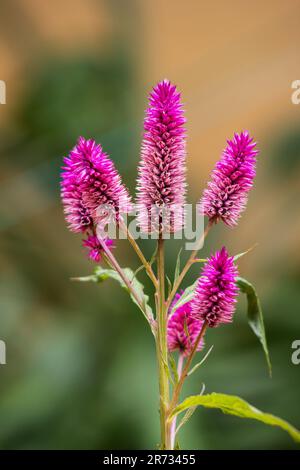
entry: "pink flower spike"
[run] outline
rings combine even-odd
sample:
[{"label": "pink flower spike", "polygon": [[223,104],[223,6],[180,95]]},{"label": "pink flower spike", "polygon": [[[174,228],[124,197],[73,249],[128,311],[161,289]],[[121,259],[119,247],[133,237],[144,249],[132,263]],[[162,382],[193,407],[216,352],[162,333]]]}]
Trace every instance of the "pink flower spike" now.
[{"label": "pink flower spike", "polygon": [[238,289],[235,280],[238,273],[232,257],[229,256],[224,246],[222,249],[213,256],[211,256],[203,267],[202,274],[198,281],[191,307],[193,316],[199,320],[206,321],[209,327],[215,327],[222,323],[228,323],[232,321]]},{"label": "pink flower spike", "polygon": [[184,211],[186,184],[185,177],[186,170],[185,165],[186,155],[185,130],[184,125],[185,121],[180,94],[175,87],[167,79],[156,85],[149,97],[149,104],[144,122],[144,134],[141,152],[141,160],[137,185],[137,197],[138,223],[142,231],[146,233],[163,231],[169,233],[180,230],[184,222]]},{"label": "pink flower spike", "polygon": [[61,193],[67,220],[72,231],[79,232],[83,232],[90,228],[95,224],[99,224],[103,221],[99,215],[101,207],[109,208],[113,213],[115,218],[118,219],[120,213],[128,213],[131,209],[131,203],[129,193],[121,181],[121,179],[113,163],[102,149],[101,145],[98,144],[92,139],[87,140],[80,136],[76,145],[70,153],[64,160],[64,165],[62,173]]},{"label": "pink flower spike", "polygon": [[[168,320],[167,332],[168,348],[171,352],[177,350],[185,356],[188,356],[191,352],[194,346],[203,324],[203,321],[199,320],[192,316],[191,311],[191,302],[188,302],[176,309],[174,313],[169,315]],[[197,347],[197,351],[201,350],[205,344],[202,338]],[[173,304],[177,302],[181,296],[180,294],[176,294]]]},{"label": "pink flower spike", "polygon": [[241,214],[245,210],[249,192],[253,185],[253,181],[256,173],[255,169],[257,152],[256,144],[250,136],[247,130],[238,134],[234,134],[233,140],[227,140],[228,144],[223,153],[221,158],[216,165],[211,176],[211,180],[208,184],[208,188],[204,190],[203,196],[200,202],[200,210],[202,214],[208,216],[210,220],[217,222],[222,219],[228,226],[235,226]]}]

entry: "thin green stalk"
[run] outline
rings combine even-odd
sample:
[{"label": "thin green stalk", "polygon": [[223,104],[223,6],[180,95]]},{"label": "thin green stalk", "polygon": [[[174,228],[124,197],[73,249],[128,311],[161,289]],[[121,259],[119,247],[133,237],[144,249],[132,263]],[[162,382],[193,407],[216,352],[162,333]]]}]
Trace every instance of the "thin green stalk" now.
[{"label": "thin green stalk", "polygon": [[145,310],[143,301],[135,290],[130,279],[126,276],[123,270],[110,250],[105,243],[100,237],[99,240],[106,256],[111,266],[119,275],[138,304],[140,308],[150,325],[153,332],[153,318],[150,318]]},{"label": "thin green stalk", "polygon": [[120,225],[121,229],[125,232],[130,243],[143,265],[149,277],[152,281],[155,287],[156,289],[158,285],[158,284],[157,280],[150,264],[146,259],[139,246],[133,237],[130,231],[127,226],[121,218],[120,223]]},{"label": "thin green stalk", "polygon": [[157,254],[157,271],[158,275],[157,306],[157,354],[159,374],[160,411],[161,444],[161,449],[170,449],[170,437],[167,432],[167,412],[169,404],[169,393],[168,362],[167,335],[167,314],[165,302],[165,281],[164,258],[164,242],[161,235],[159,234]]},{"label": "thin green stalk", "polygon": [[[170,433],[171,449],[173,450],[175,445],[176,429],[177,416],[175,416],[172,421],[170,427]],[[179,353],[177,369],[178,379],[180,380],[182,374],[182,370],[184,362],[184,355],[181,353]]]},{"label": "thin green stalk", "polygon": [[199,344],[204,335],[207,328],[207,324],[205,320],[204,322],[190,354],[188,357],[179,380],[174,390],[171,402],[168,411],[168,415],[169,417],[173,410],[176,406],[178,402],[181,390],[185,380],[187,376],[192,362],[196,352]]}]

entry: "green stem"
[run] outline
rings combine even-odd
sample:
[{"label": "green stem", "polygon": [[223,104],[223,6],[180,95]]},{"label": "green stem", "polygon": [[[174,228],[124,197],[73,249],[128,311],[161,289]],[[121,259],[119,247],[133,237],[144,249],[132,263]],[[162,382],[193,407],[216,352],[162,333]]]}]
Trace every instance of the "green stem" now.
[{"label": "green stem", "polygon": [[131,245],[132,246],[143,265],[149,277],[152,281],[154,285],[155,288],[157,288],[158,284],[157,280],[150,264],[146,259],[139,246],[136,242],[132,235],[130,231],[122,219],[120,221],[120,227],[125,233]]},{"label": "green stem", "polygon": [[165,282],[164,259],[164,242],[161,235],[159,235],[158,243],[157,258],[158,285],[157,296],[157,354],[159,374],[160,411],[161,444],[161,449],[170,449],[170,436],[168,432],[167,419],[167,412],[169,404],[169,390],[168,365],[167,333],[167,312],[165,302]]},{"label": "green stem", "polygon": [[195,261],[195,259],[199,250],[203,244],[208,233],[213,224],[213,221],[209,221],[205,230],[203,234],[198,241],[196,247],[192,252],[185,265],[177,279],[167,300],[166,305],[167,310],[168,310],[174,297],[180,286],[185,276]]},{"label": "green stem", "polygon": [[[175,388],[173,394],[171,402],[168,411],[168,416],[170,416],[173,410],[176,406],[178,402],[181,390],[185,380],[187,376],[192,362],[196,352],[199,344],[204,335],[207,328],[207,324],[205,320],[204,322],[190,354],[187,359],[187,360],[180,377],[178,383]],[[170,421],[169,418],[168,421]]]},{"label": "green stem", "polygon": [[[171,446],[172,451],[173,450],[175,445],[176,432],[176,428],[177,416],[175,416],[172,421],[171,425],[170,426]],[[179,353],[177,369],[177,372],[179,380],[180,380],[182,372],[182,370],[184,362],[184,355],[181,353]]]}]

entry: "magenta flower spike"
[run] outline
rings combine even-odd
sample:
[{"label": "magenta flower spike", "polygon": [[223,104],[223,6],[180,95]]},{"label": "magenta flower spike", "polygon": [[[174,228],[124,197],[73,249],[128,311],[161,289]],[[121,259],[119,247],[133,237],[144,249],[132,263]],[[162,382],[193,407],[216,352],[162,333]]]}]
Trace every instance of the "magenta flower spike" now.
[{"label": "magenta flower spike", "polygon": [[70,155],[64,159],[64,165],[62,175],[62,198],[70,228],[74,231],[84,231],[94,224],[99,224],[103,221],[102,216],[101,207],[110,208],[116,218],[118,218],[119,214],[129,212],[131,208],[131,204],[130,197],[113,163],[102,149],[101,145],[98,144],[92,139],[87,140],[80,136],[76,145],[70,153]]},{"label": "magenta flower spike", "polygon": [[206,321],[209,327],[215,327],[222,323],[228,323],[232,321],[238,289],[235,280],[238,274],[238,272],[233,260],[228,254],[224,246],[219,252],[209,258],[202,271],[202,274],[198,281],[191,307],[193,316],[199,320]]},{"label": "magenta flower spike", "polygon": [[[191,307],[191,302],[188,302],[176,309],[174,313],[170,314],[168,318],[167,333],[168,347],[169,351],[178,351],[185,356],[188,356],[191,352],[194,346],[203,324],[204,322],[192,316]],[[202,338],[197,347],[197,351],[201,350],[205,344]],[[182,294],[176,294],[173,304],[177,302]]]},{"label": "magenta flower spike", "polygon": [[[98,263],[102,260],[102,257],[104,253],[104,250],[97,236],[95,235],[88,235],[88,237],[87,238],[83,240],[83,246],[88,249],[88,257],[95,262]],[[104,242],[108,248],[112,248],[114,247],[113,240],[106,238]]]},{"label": "magenta flower spike", "polygon": [[80,164],[81,155],[76,152],[76,146],[68,157],[64,157],[64,166],[62,167],[61,180],[61,196],[66,220],[70,230],[76,233],[84,232],[92,228],[94,223],[90,211],[86,206],[83,201],[82,186],[78,180],[76,173],[76,169]]},{"label": "magenta flower spike", "polygon": [[156,85],[150,94],[149,103],[144,122],[144,134],[141,153],[141,160],[137,185],[137,200],[138,224],[143,232],[148,233],[162,231],[172,233],[182,228],[184,221],[184,211],[186,184],[185,177],[185,166],[186,154],[185,131],[184,127],[185,119],[181,102],[181,96],[175,87],[167,79]]},{"label": "magenta flower spike", "polygon": [[241,214],[246,206],[249,192],[253,185],[253,181],[255,176],[256,157],[258,153],[255,143],[247,131],[234,134],[233,140],[228,140],[228,144],[223,153],[221,158],[216,165],[211,176],[211,180],[208,184],[208,188],[204,190],[203,196],[200,202],[200,210],[202,214],[208,216],[210,220],[217,222],[222,219],[228,226],[235,226]]}]

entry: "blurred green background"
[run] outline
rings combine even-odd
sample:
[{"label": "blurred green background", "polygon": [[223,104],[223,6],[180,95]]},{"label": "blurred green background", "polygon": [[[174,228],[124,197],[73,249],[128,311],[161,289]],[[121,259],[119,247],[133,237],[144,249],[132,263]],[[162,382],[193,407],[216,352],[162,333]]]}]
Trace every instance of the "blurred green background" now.
[{"label": "blurred green background", "polygon": [[[7,365],[0,365],[0,449],[51,449],[154,448],[159,441],[159,426],[155,352],[151,336],[139,311],[112,280],[100,286],[70,282],[72,276],[89,274],[94,267],[81,247],[81,239],[68,231],[64,221],[59,193],[59,170],[62,158],[74,144],[79,135],[96,138],[113,158],[132,194],[134,190],[146,96],[152,85],[165,76],[176,83],[182,92],[187,114],[189,200],[195,202],[200,196],[208,176],[228,137],[246,127],[259,141],[260,153],[256,186],[239,226],[234,231],[220,225],[213,232],[203,250],[204,257],[225,243],[233,254],[243,251],[257,242],[259,246],[239,263],[241,274],[256,285],[263,306],[273,368],[273,379],[269,379],[261,348],[246,323],[246,303],[241,297],[234,323],[210,332],[206,339],[207,347],[214,343],[214,349],[205,365],[189,380],[189,391],[197,392],[205,382],[207,392],[216,391],[240,395],[257,407],[285,418],[300,428],[299,390],[300,386],[300,367],[291,363],[291,342],[299,337],[300,272],[299,245],[300,107],[291,103],[291,82],[299,78],[299,27],[300,1],[211,2],[192,0],[143,1],[139,0],[3,0],[0,4],[0,77],[7,85],[7,105],[0,105],[0,149],[1,163],[0,206],[1,279],[0,337],[7,345]],[[180,435],[181,447],[189,449],[288,449],[297,447],[282,431],[224,415],[216,411],[199,409]],[[123,265],[139,266],[134,255],[123,240],[117,244],[116,253]],[[173,272],[179,242],[170,242],[167,254],[169,273]],[[148,258],[154,249],[153,242],[142,243]],[[198,274],[196,267],[187,280],[187,286]]]}]

